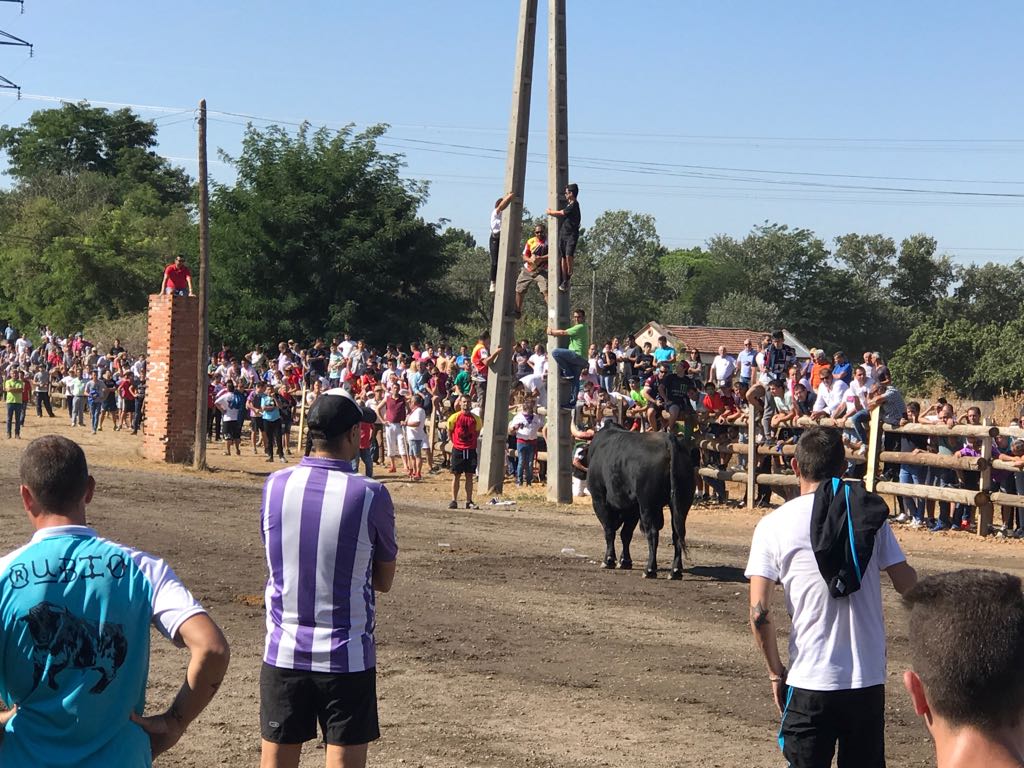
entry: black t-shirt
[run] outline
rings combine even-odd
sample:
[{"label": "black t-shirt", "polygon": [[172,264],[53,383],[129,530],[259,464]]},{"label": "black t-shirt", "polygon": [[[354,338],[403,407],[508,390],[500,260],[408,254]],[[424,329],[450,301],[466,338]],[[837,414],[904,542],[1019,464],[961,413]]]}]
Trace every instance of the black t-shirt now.
[{"label": "black t-shirt", "polygon": [[681,376],[675,373],[669,373],[663,377],[662,382],[665,388],[667,398],[671,403],[682,406],[687,402],[688,398],[687,393],[692,385],[692,381],[689,377]]},{"label": "black t-shirt", "polygon": [[533,370],[529,363],[530,355],[526,350],[521,352],[516,352],[514,359],[516,366],[516,377],[520,379],[533,373]]},{"label": "black t-shirt", "polygon": [[910,434],[900,434],[900,452],[911,452],[915,449],[927,450],[928,444],[928,436],[924,435]]},{"label": "black t-shirt", "polygon": [[578,201],[574,201],[566,204],[562,211],[564,214],[560,224],[559,234],[561,239],[566,240],[574,240],[578,238],[580,226],[581,216]]},{"label": "black t-shirt", "polygon": [[649,375],[654,363],[653,355],[644,353],[641,353],[637,355],[635,366],[635,373],[639,376]]},{"label": "black t-shirt", "polygon": [[[589,443],[580,443],[574,450],[573,458],[585,467],[588,466]],[[572,476],[578,479],[586,479],[587,473],[572,465]]]},{"label": "black t-shirt", "polygon": [[323,349],[312,348],[307,351],[307,359],[311,370],[319,376],[326,376],[327,360]]}]

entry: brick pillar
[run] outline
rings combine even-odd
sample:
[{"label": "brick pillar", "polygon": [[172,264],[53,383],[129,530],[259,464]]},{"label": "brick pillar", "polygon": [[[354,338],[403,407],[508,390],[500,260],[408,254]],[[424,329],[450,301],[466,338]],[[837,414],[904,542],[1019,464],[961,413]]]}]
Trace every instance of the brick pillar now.
[{"label": "brick pillar", "polygon": [[149,296],[146,410],[143,445],[143,454],[146,459],[171,463],[188,463],[192,458],[195,436],[199,298],[156,294]]}]

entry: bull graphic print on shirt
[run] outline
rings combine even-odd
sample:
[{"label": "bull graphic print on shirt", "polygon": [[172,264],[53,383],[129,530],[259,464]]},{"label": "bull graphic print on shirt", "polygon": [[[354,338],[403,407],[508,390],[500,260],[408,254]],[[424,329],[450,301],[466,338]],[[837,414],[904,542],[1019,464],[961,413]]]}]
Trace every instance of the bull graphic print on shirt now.
[{"label": "bull graphic print on shirt", "polygon": [[67,608],[45,601],[33,606],[20,621],[27,623],[34,647],[33,652],[34,677],[32,691],[39,687],[45,673],[48,685],[53,691],[58,689],[57,675],[68,668],[86,671],[90,670],[98,672],[100,676],[89,692],[95,694],[101,693],[112,681],[127,657],[128,645],[122,624],[100,623],[75,616]]}]

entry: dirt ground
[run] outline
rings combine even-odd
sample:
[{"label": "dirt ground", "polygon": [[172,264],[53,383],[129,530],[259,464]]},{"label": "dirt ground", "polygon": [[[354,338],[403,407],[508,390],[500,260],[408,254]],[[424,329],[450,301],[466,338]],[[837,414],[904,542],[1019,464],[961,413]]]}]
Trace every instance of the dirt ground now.
[{"label": "dirt ground", "polygon": [[[689,519],[690,555],[682,582],[641,580],[640,572],[601,571],[596,564],[604,539],[587,500],[565,509],[544,502],[542,489],[519,495],[516,506],[447,511],[447,474],[417,484],[384,476],[396,502],[401,553],[394,591],[379,598],[378,623],[381,740],[370,748],[372,766],[528,767],[643,766],[755,767],[783,765],[775,740],[777,722],[764,667],[747,627],[747,590],[742,571],[756,514],[725,508],[694,508]],[[166,557],[225,631],[232,645],[233,663],[219,695],[174,750],[157,761],[162,766],[249,766],[258,764],[258,679],[264,632],[261,596],[266,574],[258,529],[260,492],[268,465],[249,451],[229,459],[210,444],[212,471],[204,475],[147,463],[137,454],[142,439],[108,431],[97,435],[30,414],[22,441],[1,441],[0,554],[24,542],[30,534],[17,494],[17,455],[28,439],[51,430],[74,437],[84,446],[99,486],[89,517],[101,534]],[[907,657],[904,622],[896,594],[887,586],[884,593],[890,642],[887,741],[891,764],[911,767],[933,764],[927,733],[913,715],[899,678]],[[1024,542],[901,529],[896,533],[912,564],[922,573],[972,565],[1017,571]],[[154,634],[148,710],[166,708],[183,678],[186,655]],[[322,765],[323,752],[307,744],[302,766]],[[670,545],[665,531],[661,567],[667,567]],[[640,563],[647,548],[638,540],[633,556]]]}]

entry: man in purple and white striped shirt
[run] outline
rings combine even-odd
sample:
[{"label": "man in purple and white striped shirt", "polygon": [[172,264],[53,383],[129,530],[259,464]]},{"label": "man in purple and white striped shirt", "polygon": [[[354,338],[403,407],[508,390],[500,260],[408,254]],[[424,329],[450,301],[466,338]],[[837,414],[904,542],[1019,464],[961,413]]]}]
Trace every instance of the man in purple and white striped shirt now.
[{"label": "man in purple and white striped shirt", "polygon": [[262,768],[298,765],[302,743],[314,739],[318,720],[327,746],[327,765],[365,766],[367,743],[379,737],[375,681],[375,592],[389,592],[395,575],[397,551],[394,509],[388,491],[378,482],[353,472],[353,461],[358,453],[361,422],[373,423],[377,416],[347,397],[332,393],[320,395],[310,408],[308,419],[312,453],[297,465],[272,474],[265,484],[261,520],[269,573],[265,596],[267,633],[261,679]]}]

